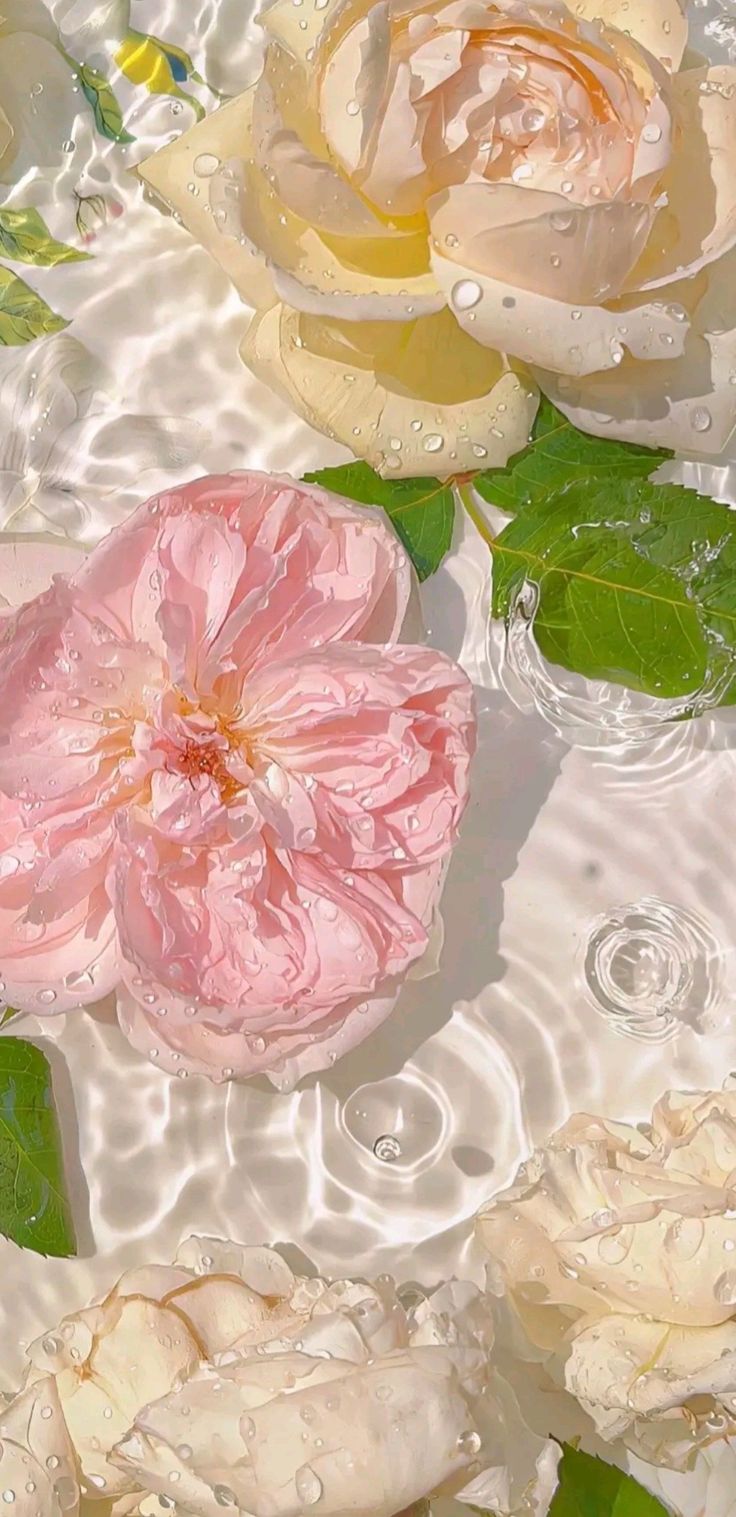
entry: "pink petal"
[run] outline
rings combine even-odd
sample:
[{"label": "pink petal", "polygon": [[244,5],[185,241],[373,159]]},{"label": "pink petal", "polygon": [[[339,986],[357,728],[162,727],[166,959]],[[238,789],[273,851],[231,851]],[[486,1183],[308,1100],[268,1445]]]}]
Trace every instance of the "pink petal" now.
[{"label": "pink petal", "polygon": [[410,646],[392,650],[341,644],[284,664],[268,664],[247,682],[242,699],[242,723],[248,734],[255,775],[251,792],[282,847],[320,851],[345,868],[396,869],[441,858],[454,838],[467,798],[467,770],[474,743],[473,691],[464,673],[442,653]]}]

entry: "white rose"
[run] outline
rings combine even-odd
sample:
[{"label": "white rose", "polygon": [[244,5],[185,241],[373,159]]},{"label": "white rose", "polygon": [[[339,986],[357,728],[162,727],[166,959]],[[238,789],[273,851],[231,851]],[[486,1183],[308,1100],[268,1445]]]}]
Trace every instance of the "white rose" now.
[{"label": "white rose", "polygon": [[719,451],[736,422],[736,304],[736,67],[681,69],[688,34],[681,0],[437,0],[320,0],[302,7],[276,0],[260,16],[268,38],[263,75],[253,88],[154,156],[141,173],[215,256],[256,312],[243,349],[244,359],[307,419],[388,474],[453,473],[501,464],[525,443],[536,406],[535,381],[585,427],[646,442],[681,446],[683,433],[701,450]]},{"label": "white rose", "polygon": [[192,1374],[202,1359],[219,1351],[241,1332],[264,1330],[270,1336],[274,1322],[292,1314],[287,1301],[293,1275],[278,1255],[267,1249],[230,1247],[220,1274],[203,1274],[202,1251],[208,1260],[206,1241],[195,1239],[183,1247],[174,1266],[153,1266],[128,1271],[104,1301],[65,1318],[57,1329],[33,1342],[27,1351],[31,1362],[26,1384],[55,1382],[59,1402],[80,1464],[82,1493],[89,1499],[117,1499],[138,1489],[129,1472],[110,1461],[112,1447],[126,1434],[141,1407],[163,1395]]},{"label": "white rose", "polygon": [[481,1211],[478,1226],[503,1288],[530,1344],[563,1368],[566,1388],[579,1399],[604,1439],[619,1439],[651,1462],[684,1469],[697,1448],[736,1431],[736,1090],[704,1094],[667,1093],[654,1109],[651,1126],[636,1128],[577,1114],[520,1171],[514,1184]]},{"label": "white rose", "polygon": [[[238,1508],[259,1517],[295,1517],[311,1506],[323,1517],[389,1517],[429,1495],[458,1493],[494,1457],[481,1429],[488,1420],[490,1441],[498,1442],[499,1403],[490,1397],[489,1349],[493,1340],[489,1304],[472,1285],[447,1286],[407,1315],[388,1280],[375,1286],[347,1282],[297,1281],[290,1301],[296,1319],[267,1342],[261,1334],[245,1333],[212,1363],[202,1366],[182,1388],[139,1412],[132,1433],[119,1444],[113,1456],[137,1483],[203,1517],[217,1517],[223,1507]],[[513,1501],[534,1486],[534,1462],[530,1461]],[[504,1469],[490,1477],[501,1496],[511,1493]]]},{"label": "white rose", "polygon": [[79,1507],[79,1491],[75,1453],[60,1407],[54,1379],[42,1378],[34,1385],[16,1397],[8,1407],[0,1411],[0,1483],[3,1499],[16,1517],[75,1517]]},{"label": "white rose", "polygon": [[160,1514],[159,1498],[199,1515],[237,1506],[255,1517],[288,1517],[313,1504],[321,1517],[355,1516],[388,1517],[437,1492],[491,1507],[502,1517],[545,1517],[556,1485],[557,1446],[525,1429],[513,1395],[492,1367],[492,1300],[467,1282],[452,1282],[426,1297],[412,1289],[412,1302],[402,1303],[389,1276],[372,1283],[299,1278],[274,1250],[194,1238],[183,1246],[173,1266],[154,1265],[128,1271],[102,1303],[65,1318],[57,1330],[32,1343],[26,1388],[5,1414],[14,1427],[32,1398],[54,1408],[53,1453],[69,1452],[80,1483],[52,1484],[27,1517],[57,1517],[82,1494],[91,1501],[112,1501],[115,1514]]}]

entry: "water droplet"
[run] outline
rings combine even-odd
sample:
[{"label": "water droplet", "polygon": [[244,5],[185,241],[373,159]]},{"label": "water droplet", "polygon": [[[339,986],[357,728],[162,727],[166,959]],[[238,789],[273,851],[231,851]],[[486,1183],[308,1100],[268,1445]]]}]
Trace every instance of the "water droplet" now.
[{"label": "water droplet", "polygon": [[621,1227],[610,1233],[603,1234],[598,1241],[598,1253],[603,1263],[613,1265],[621,1263],[628,1257],[633,1241],[633,1230],[629,1227]]},{"label": "water droplet", "polygon": [[373,1147],[374,1154],[381,1162],[392,1164],[401,1156],[401,1145],[398,1139],[390,1134],[384,1134],[375,1140]]},{"label": "water droplet", "polygon": [[655,144],[661,140],[662,134],[662,130],[660,126],[655,123],[650,123],[644,126],[642,133],[642,137],[645,142],[649,144]]},{"label": "water droplet", "polygon": [[348,101],[346,107],[346,112],[349,116],[353,117],[358,115],[360,111],[360,106],[358,100],[353,99]]},{"label": "water droplet", "polygon": [[214,1487],[214,1497],[217,1504],[223,1507],[231,1507],[237,1505],[237,1500],[232,1490],[227,1486],[223,1484],[216,1484]]},{"label": "water droplet", "polygon": [[309,1465],[305,1465],[296,1471],[295,1484],[297,1495],[305,1505],[310,1506],[318,1502],[323,1492],[323,1487],[320,1478]]},{"label": "water droplet", "polygon": [[444,445],[444,439],[439,433],[430,433],[423,439],[423,447],[425,451],[432,453],[440,451]]},{"label": "water droplet", "polygon": [[463,311],[470,309],[479,303],[482,297],[482,289],[476,281],[468,279],[463,279],[454,284],[451,291],[451,303],[456,310]]},{"label": "water droplet", "polygon": [[704,407],[695,407],[690,414],[690,422],[692,427],[696,432],[701,433],[707,432],[712,425],[712,416],[709,410]]},{"label": "water droplet", "polygon": [[211,153],[201,153],[194,160],[193,167],[195,174],[204,178],[213,176],[220,166],[220,159],[215,155]]},{"label": "water droplet", "polygon": [[716,1281],[714,1288],[714,1296],[719,1303],[730,1306],[736,1304],[736,1270],[729,1270],[720,1275]]},{"label": "water droplet", "polygon": [[526,163],[522,163],[515,166],[511,174],[512,181],[515,183],[522,183],[528,180],[533,176],[534,170],[533,165]]},{"label": "water droplet", "polygon": [[75,1480],[67,1476],[61,1476],[54,1484],[54,1492],[62,1511],[69,1510],[77,1505],[79,1494],[79,1489]]},{"label": "water droplet", "polygon": [[481,1438],[477,1431],[473,1430],[461,1432],[457,1440],[457,1448],[460,1453],[472,1455],[477,1454],[481,1447]]},{"label": "water droplet", "polygon": [[520,122],[522,130],[526,133],[535,133],[539,131],[544,127],[547,118],[544,111],[538,108],[530,107],[522,112]]},{"label": "water droplet", "polygon": [[668,1229],[664,1236],[663,1243],[665,1249],[677,1258],[683,1261],[688,1261],[695,1257],[702,1243],[704,1235],[704,1224],[699,1218],[691,1217],[679,1217]]}]

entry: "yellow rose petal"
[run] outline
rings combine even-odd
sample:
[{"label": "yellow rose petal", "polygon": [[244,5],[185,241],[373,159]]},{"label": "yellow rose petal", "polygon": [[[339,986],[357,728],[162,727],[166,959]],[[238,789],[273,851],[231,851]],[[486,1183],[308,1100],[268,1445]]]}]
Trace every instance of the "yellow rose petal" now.
[{"label": "yellow rose petal", "polygon": [[538,399],[526,376],[516,373],[500,354],[488,350],[463,333],[448,311],[406,324],[326,321],[277,305],[253,320],[242,349],[244,360],[314,426],[343,443],[388,477],[458,473],[502,464],[526,444]]}]

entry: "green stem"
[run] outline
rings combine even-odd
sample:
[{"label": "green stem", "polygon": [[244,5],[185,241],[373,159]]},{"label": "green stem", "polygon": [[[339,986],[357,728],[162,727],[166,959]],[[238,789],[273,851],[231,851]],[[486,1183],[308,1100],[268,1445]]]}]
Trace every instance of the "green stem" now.
[{"label": "green stem", "polygon": [[456,484],[458,498],[466,513],[492,554],[495,550],[495,537],[490,527],[474,497],[472,483]]}]

